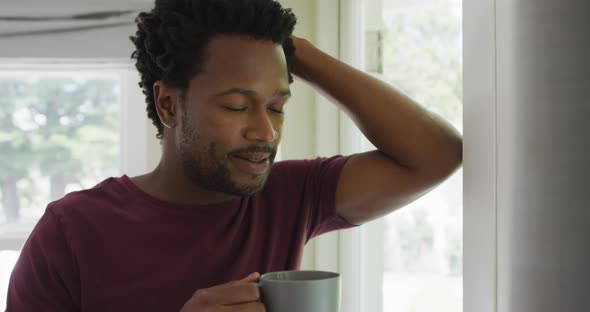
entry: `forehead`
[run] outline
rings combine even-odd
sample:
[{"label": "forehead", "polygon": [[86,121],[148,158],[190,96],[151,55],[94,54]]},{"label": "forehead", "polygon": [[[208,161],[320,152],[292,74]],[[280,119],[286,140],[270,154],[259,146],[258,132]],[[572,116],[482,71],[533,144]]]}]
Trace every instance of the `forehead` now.
[{"label": "forehead", "polygon": [[217,90],[232,87],[248,88],[262,92],[268,91],[274,93],[278,89],[288,88],[288,76],[285,56],[281,45],[268,41],[257,40],[240,36],[216,36],[209,41],[203,52],[204,60],[200,73],[196,75],[191,84],[202,91],[207,90],[213,92]]}]

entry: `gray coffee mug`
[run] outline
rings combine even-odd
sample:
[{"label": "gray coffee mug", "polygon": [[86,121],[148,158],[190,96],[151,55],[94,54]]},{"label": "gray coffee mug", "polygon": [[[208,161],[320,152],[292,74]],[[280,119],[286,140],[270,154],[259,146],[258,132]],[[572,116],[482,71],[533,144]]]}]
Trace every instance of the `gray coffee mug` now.
[{"label": "gray coffee mug", "polygon": [[267,312],[339,312],[341,299],[341,277],[339,273],[320,271],[283,271],[279,272],[272,272],[264,274],[260,277],[259,284],[261,295],[261,301],[265,304]]}]

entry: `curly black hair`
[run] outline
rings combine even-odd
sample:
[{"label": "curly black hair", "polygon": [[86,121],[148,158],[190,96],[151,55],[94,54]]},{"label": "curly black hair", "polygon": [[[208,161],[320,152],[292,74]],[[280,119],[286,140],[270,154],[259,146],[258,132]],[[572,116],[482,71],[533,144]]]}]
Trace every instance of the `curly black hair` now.
[{"label": "curly black hair", "polygon": [[158,130],[157,138],[162,140],[163,126],[156,111],[153,89],[153,84],[159,80],[169,86],[178,88],[185,92],[190,79],[200,72],[203,61],[203,51],[205,46],[213,36],[224,34],[244,35],[255,39],[268,40],[282,45],[286,57],[289,83],[293,82],[292,71],[292,60],[295,49],[291,36],[297,20],[291,9],[285,9],[275,0],[156,0],[154,9],[149,12],[141,12],[136,19],[138,28],[134,36],[130,37],[136,48],[130,57],[136,60],[136,67],[141,77],[140,85],[146,98],[148,116]]}]

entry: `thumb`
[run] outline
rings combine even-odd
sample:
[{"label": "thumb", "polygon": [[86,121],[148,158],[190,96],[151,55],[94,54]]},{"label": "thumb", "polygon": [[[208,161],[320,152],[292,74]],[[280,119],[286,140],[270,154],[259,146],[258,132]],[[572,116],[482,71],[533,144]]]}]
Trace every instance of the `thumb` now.
[{"label": "thumb", "polygon": [[257,282],[260,277],[260,274],[258,272],[254,272],[239,281],[240,282],[244,282],[248,283],[253,282]]}]

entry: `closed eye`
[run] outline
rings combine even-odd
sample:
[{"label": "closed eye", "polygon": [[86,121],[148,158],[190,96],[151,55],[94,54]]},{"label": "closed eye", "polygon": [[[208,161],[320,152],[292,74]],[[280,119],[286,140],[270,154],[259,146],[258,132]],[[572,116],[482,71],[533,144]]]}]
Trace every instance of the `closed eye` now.
[{"label": "closed eye", "polygon": [[282,110],[273,108],[269,108],[270,111],[277,114],[282,114],[285,112]]},{"label": "closed eye", "polygon": [[286,98],[285,100],[271,103],[267,107],[267,109],[273,113],[278,114],[283,114],[284,112],[284,105],[286,104],[287,100]]},{"label": "closed eye", "polygon": [[228,107],[224,107],[228,110],[234,112],[242,112],[247,110],[248,109],[247,105],[246,107],[238,108]]}]

